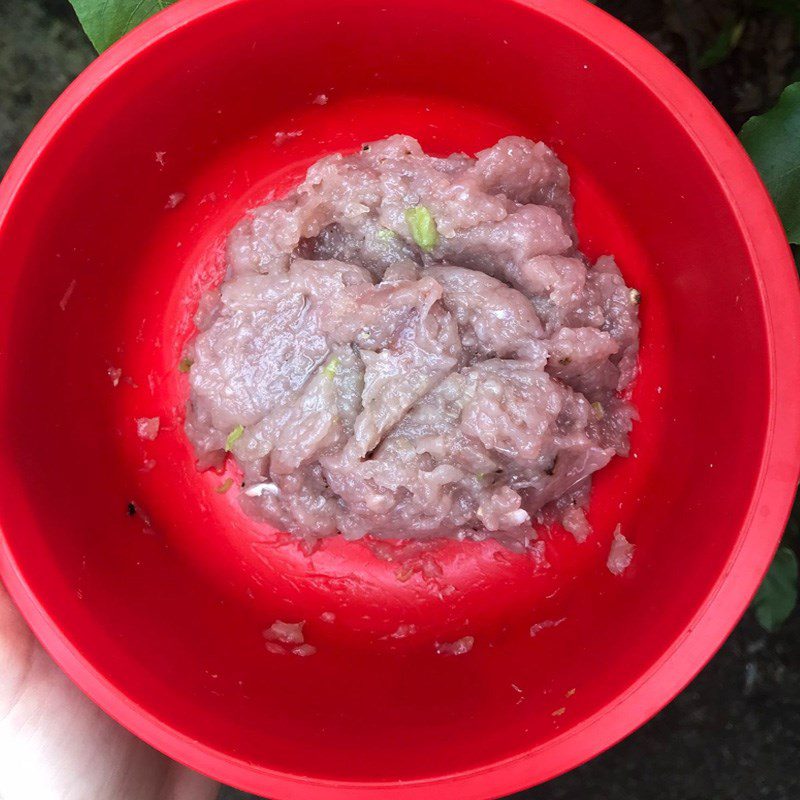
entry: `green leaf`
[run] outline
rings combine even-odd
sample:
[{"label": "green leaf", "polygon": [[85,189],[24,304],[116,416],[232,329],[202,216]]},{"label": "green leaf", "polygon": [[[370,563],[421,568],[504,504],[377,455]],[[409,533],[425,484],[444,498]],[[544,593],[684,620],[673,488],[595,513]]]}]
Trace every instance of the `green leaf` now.
[{"label": "green leaf", "polygon": [[97,51],[102,52],[129,31],[154,14],[172,4],[176,0],[70,0],[73,7],[84,30]]},{"label": "green leaf", "polygon": [[438,231],[433,216],[427,207],[419,205],[410,207],[405,210],[405,218],[413,239],[416,244],[422,249],[428,251],[432,250],[438,242]]},{"label": "green leaf", "polygon": [[795,607],[797,600],[798,563],[794,551],[782,545],[778,551],[761,586],[758,591],[753,603],[758,621],[767,631],[776,631],[789,616]]},{"label": "green leaf", "polygon": [[759,171],[777,208],[790,242],[800,244],[800,83],[793,83],[785,89],[776,106],[762,115],[750,119],[742,128],[740,136],[742,142]]},{"label": "green leaf", "polygon": [[701,55],[699,59],[699,68],[705,69],[720,63],[729,57],[740,41],[745,28],[746,21],[743,19],[738,21],[732,20],[724,26],[717,37]]}]

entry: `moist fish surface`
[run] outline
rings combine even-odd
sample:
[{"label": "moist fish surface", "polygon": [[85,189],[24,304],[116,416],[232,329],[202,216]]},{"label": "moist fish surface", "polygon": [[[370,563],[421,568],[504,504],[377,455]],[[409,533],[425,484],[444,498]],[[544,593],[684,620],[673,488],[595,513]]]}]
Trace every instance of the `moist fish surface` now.
[{"label": "moist fish surface", "polygon": [[626,396],[636,373],[639,336],[638,293],[627,286],[611,255],[591,264],[578,247],[567,169],[546,145],[510,136],[472,158],[458,153],[443,159],[426,155],[413,137],[397,135],[366,145],[355,155],[330,155],[313,164],[302,183],[286,197],[251,210],[234,228],[227,242],[227,272],[221,285],[201,299],[196,335],[185,352],[191,390],[185,427],[202,469],[221,465],[229,452],[244,473],[240,500],[247,514],[308,540],[328,536],[428,539],[435,537],[495,538],[514,546],[535,539],[535,522],[561,522],[581,541],[590,531],[584,515],[592,475],[617,455],[626,455],[634,410]]}]

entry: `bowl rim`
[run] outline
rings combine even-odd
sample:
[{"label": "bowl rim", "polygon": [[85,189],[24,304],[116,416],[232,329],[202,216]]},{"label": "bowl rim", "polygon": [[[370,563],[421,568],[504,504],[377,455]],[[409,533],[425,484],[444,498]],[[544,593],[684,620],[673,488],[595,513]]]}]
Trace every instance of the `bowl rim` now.
[{"label": "bowl rim", "polygon": [[[756,485],[734,551],[688,625],[669,644],[659,659],[630,687],[576,727],[530,750],[464,772],[444,774],[406,782],[346,781],[316,778],[258,767],[194,740],[126,697],[125,690],[109,681],[78,651],[35,596],[15,558],[4,532],[0,529],[0,578],[40,642],[72,681],[99,706],[131,732],[171,758],[220,781],[280,799],[294,797],[325,800],[380,796],[400,800],[428,798],[433,790],[443,800],[469,800],[503,796],[556,777],[601,753],[638,728],[671,701],[714,655],[746,609],[771,560],[788,517],[800,470],[800,294],[794,261],[776,211],[750,159],[736,137],[701,91],[669,60],[626,25],[584,0],[499,0],[547,16],[598,45],[647,86],[657,102],[666,106],[699,148],[725,193],[746,241],[766,319],[770,392],[769,418]],[[39,158],[71,118],[110,76],[169,36],[202,18],[249,0],[183,0],[144,22],[92,62],[56,100],[24,143],[0,184],[0,233],[16,197]]]}]

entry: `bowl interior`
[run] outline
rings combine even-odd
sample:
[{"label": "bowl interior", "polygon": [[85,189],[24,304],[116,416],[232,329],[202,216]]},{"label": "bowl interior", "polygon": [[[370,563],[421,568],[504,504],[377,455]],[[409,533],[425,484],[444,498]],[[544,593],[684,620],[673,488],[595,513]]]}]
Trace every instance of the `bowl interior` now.
[{"label": "bowl interior", "polygon": [[[9,550],[30,588],[75,648],[125,696],[174,730],[252,768],[249,789],[268,791],[267,769],[336,781],[407,781],[471,770],[551,742],[620,696],[681,636],[733,553],[757,480],[770,405],[765,325],[758,278],[725,191],[685,127],[627,65],[549,15],[511,0],[430,0],[278,3],[241,0],[178,29],[111,74],[74,111],[38,158],[14,200],[0,237],[5,289],[0,295],[0,476],[5,487],[0,519]],[[313,555],[241,515],[235,491],[216,493],[225,476],[197,473],[181,424],[188,386],[177,367],[199,293],[221,277],[224,234],[248,207],[291,186],[313,159],[397,132],[413,134],[430,153],[473,152],[512,132],[548,142],[571,168],[582,247],[592,257],[614,252],[629,284],[641,289],[643,333],[632,458],[615,460],[596,480],[590,517],[596,534],[580,547],[560,531],[546,537],[546,563],[485,544],[447,544],[434,554],[438,570],[399,580],[397,563],[380,559],[364,545],[328,541]],[[274,620],[306,621],[306,638],[319,652],[305,659],[267,653],[262,633]],[[616,579],[604,568],[612,530],[617,524],[637,548],[631,570]],[[474,651],[461,658],[436,656],[433,642],[475,636]],[[137,438],[135,419],[161,418],[161,432],[153,443]],[[401,624],[417,626],[407,638],[391,637]],[[532,624],[561,621],[530,636]],[[116,387],[108,370],[122,370]]]}]

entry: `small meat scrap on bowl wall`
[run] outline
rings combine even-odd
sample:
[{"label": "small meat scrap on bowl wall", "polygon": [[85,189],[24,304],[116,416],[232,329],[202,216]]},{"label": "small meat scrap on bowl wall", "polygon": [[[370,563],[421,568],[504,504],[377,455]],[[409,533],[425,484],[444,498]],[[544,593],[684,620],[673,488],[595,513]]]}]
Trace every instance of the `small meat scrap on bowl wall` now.
[{"label": "small meat scrap on bowl wall", "polygon": [[302,657],[307,657],[316,653],[316,648],[306,642],[303,631],[305,620],[298,623],[288,623],[277,619],[271,626],[264,631],[265,645],[268,652],[278,655],[291,654]]},{"label": "small meat scrap on bowl wall", "polygon": [[629,567],[633,559],[635,549],[635,545],[628,541],[626,537],[621,533],[621,526],[619,523],[614,530],[611,546],[607,560],[607,567],[611,573],[618,576],[623,574]]},{"label": "small meat scrap on bowl wall", "polygon": [[591,474],[628,450],[628,436],[635,413],[625,395],[636,373],[639,328],[638,305],[610,255],[591,265],[578,248],[567,169],[546,145],[510,136],[476,156],[428,157],[414,138],[398,135],[367,145],[357,155],[333,155],[316,162],[296,190],[247,214],[229,236],[225,282],[201,301],[197,336],[189,345],[191,397],[185,426],[203,467],[219,465],[229,450],[244,472],[243,505],[247,513],[300,536],[379,536],[485,538],[523,544],[535,538],[533,518],[561,522],[581,541],[590,533],[585,516]]},{"label": "small meat scrap on bowl wall", "polygon": [[155,417],[149,418],[143,417],[136,420],[137,435],[141,440],[154,441],[158,434],[160,427],[160,417]]}]

